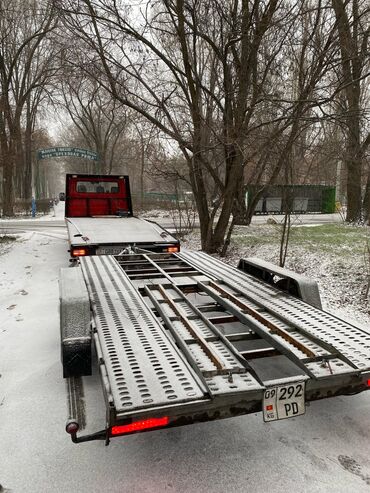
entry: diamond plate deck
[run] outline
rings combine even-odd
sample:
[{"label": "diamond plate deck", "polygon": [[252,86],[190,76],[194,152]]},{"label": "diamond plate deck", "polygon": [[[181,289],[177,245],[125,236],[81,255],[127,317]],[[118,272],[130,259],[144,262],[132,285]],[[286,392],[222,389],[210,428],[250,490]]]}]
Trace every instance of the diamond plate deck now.
[{"label": "diamond plate deck", "polygon": [[92,256],[80,259],[88,289],[99,339],[108,376],[115,407],[118,413],[158,406],[182,403],[204,398],[204,393],[188,366],[174,345],[168,338],[162,328],[131,283],[114,258],[109,256],[103,257]]}]

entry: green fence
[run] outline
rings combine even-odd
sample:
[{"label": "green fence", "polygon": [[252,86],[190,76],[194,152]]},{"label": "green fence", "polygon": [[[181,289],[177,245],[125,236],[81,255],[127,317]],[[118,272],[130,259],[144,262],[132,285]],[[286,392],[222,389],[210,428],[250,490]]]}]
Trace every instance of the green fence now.
[{"label": "green fence", "polygon": [[[287,210],[294,213],[335,213],[335,203],[336,191],[335,187],[322,185],[273,185],[264,187],[263,191],[256,205],[255,212],[257,214],[283,213]],[[247,199],[249,204],[255,195],[263,187],[256,185],[249,185],[247,188]]]}]

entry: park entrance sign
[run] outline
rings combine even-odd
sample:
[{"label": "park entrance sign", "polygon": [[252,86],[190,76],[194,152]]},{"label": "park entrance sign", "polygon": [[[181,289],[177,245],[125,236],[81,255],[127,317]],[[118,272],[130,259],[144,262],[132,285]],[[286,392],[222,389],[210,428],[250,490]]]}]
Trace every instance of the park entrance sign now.
[{"label": "park entrance sign", "polygon": [[76,157],[83,158],[95,161],[98,161],[99,158],[97,152],[85,149],[72,147],[52,147],[50,148],[39,149],[37,152],[38,160],[59,157]]}]

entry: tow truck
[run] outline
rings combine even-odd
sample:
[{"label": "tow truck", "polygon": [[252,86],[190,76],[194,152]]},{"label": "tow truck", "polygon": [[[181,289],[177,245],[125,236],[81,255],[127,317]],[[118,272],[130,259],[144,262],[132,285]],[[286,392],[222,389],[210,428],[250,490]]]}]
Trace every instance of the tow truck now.
[{"label": "tow truck", "polygon": [[[103,439],[107,446],[111,439],[118,436],[261,412],[265,423],[303,415],[309,402],[335,396],[356,394],[370,389],[370,332],[323,310],[317,285],[314,281],[256,258],[241,259],[237,267],[232,267],[201,251],[151,251],[158,246],[145,243],[144,249],[130,238],[130,229],[124,242],[131,245],[130,250],[117,254],[79,255],[73,267],[61,269],[60,281],[61,349],[63,371],[69,388],[70,414],[65,428],[74,443]],[[99,372],[105,406],[105,418],[98,430],[87,433],[78,415],[81,384],[88,384],[94,370]],[[101,244],[93,243],[97,254]],[[126,194],[126,205],[131,201]]]},{"label": "tow truck", "polygon": [[158,252],[179,252],[179,241],[166,230],[157,224],[134,216],[132,207],[129,176],[110,175],[66,174],[65,216],[70,246],[70,254],[72,259],[83,256],[92,255],[118,254],[124,251],[128,251],[133,245],[142,249]]}]

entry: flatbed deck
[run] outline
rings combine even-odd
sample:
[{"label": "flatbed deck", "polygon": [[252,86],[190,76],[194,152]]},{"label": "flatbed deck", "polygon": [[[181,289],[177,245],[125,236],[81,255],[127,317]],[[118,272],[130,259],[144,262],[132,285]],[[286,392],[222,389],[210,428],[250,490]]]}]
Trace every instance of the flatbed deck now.
[{"label": "flatbed deck", "polygon": [[136,247],[145,250],[164,252],[171,248],[177,251],[180,249],[178,240],[167,231],[157,224],[134,216],[126,217],[120,217],[116,216],[106,217],[99,216],[95,217],[82,217],[66,218],[66,222],[69,240],[72,252],[79,252],[81,248],[89,255],[116,255],[121,253],[126,247]]},{"label": "flatbed deck", "polygon": [[[66,218],[66,222],[68,234],[72,247],[97,247],[97,253],[108,246],[112,248],[113,253],[119,253],[121,246],[128,245],[149,246],[163,246],[169,244],[178,244],[178,240],[167,231],[157,224],[134,216],[124,217],[113,216],[109,217],[98,216],[96,217],[80,217]],[[117,251],[113,251],[114,247]]]},{"label": "flatbed deck", "polygon": [[341,394],[352,394],[368,389],[370,382],[370,333],[354,326],[200,252],[184,252],[176,254],[142,254],[83,257],[80,261],[92,308],[94,335],[107,407],[107,428],[94,438],[110,439],[112,427],[151,417],[167,417],[166,427],[260,411],[266,389],[299,381],[305,386],[305,400],[309,401]]}]

